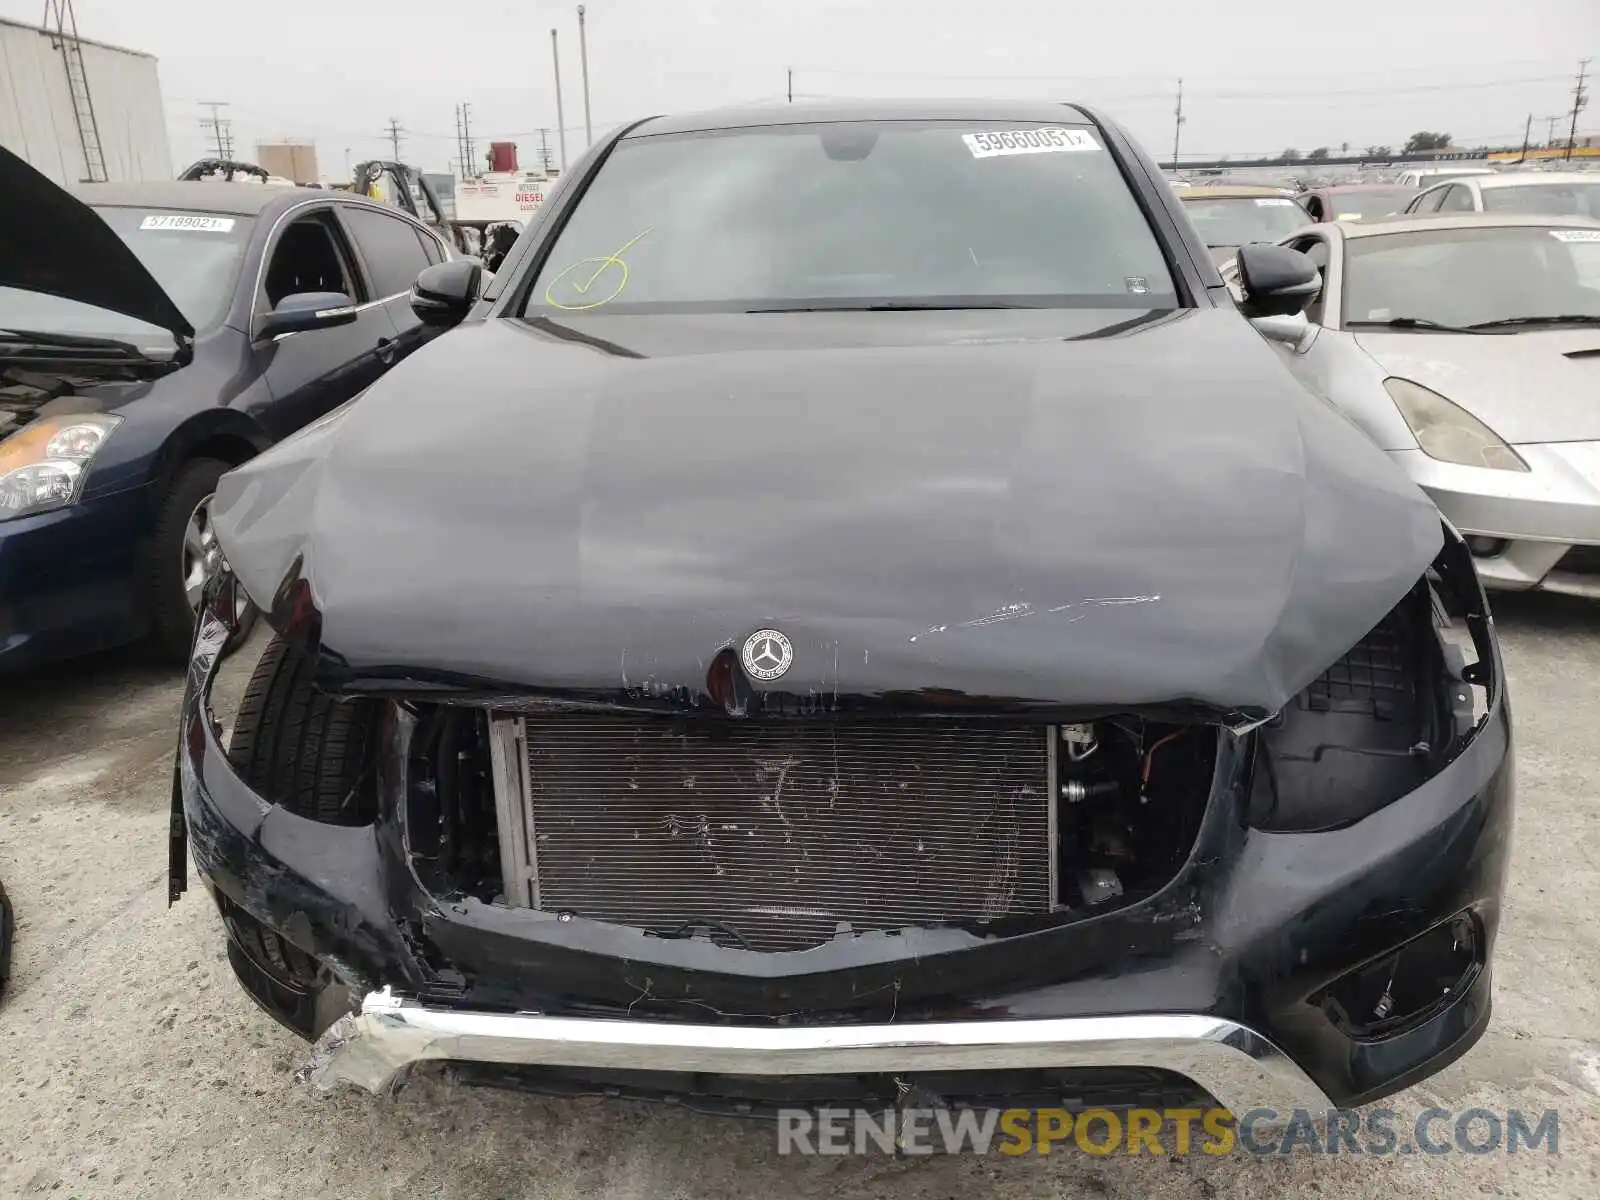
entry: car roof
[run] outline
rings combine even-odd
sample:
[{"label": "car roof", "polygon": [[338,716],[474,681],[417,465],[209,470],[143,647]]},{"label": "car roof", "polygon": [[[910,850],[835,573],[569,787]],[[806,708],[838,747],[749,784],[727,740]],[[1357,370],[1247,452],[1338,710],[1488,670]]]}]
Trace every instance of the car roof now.
[{"label": "car roof", "polygon": [[762,106],[733,106],[688,113],[648,117],[628,131],[628,137],[774,125],[861,121],[934,120],[1092,124],[1090,115],[1078,106],[1061,101],[972,99],[904,100],[854,100],[820,101]]},{"label": "car roof", "polygon": [[1231,199],[1273,197],[1289,198],[1294,195],[1291,189],[1275,187],[1267,185],[1221,185],[1195,187],[1180,196],[1185,201],[1216,199]]},{"label": "car roof", "polygon": [[[1462,228],[1526,227],[1600,229],[1600,220],[1578,217],[1526,214],[1471,213],[1447,215],[1410,216],[1340,224],[1345,239],[1369,237],[1397,233],[1421,232]],[[1301,231],[1294,236],[1299,236],[1309,231]]]},{"label": "car roof", "polygon": [[1385,191],[1415,191],[1419,190],[1412,185],[1395,182],[1387,183],[1344,184],[1330,185],[1313,189],[1313,194],[1332,195],[1352,193],[1367,193]]},{"label": "car roof", "polygon": [[1494,177],[1484,177],[1479,180],[1479,188],[1492,188],[1526,186],[1545,184],[1569,184],[1580,183],[1600,185],[1600,173],[1588,172],[1545,172],[1530,171],[1501,174]]},{"label": "car roof", "polygon": [[146,207],[173,210],[256,216],[268,210],[305,200],[349,195],[323,189],[292,187],[260,183],[189,181],[153,181],[147,182],[90,184],[76,185],[70,190],[84,203],[92,207]]}]

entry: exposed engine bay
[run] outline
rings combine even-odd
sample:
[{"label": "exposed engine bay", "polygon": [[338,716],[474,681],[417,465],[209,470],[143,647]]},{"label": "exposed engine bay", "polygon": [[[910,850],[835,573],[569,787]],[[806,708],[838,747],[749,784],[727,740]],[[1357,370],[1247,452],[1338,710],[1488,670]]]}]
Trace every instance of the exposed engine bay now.
[{"label": "exposed engine bay", "polygon": [[109,363],[90,367],[77,363],[57,369],[14,365],[0,361],[0,440],[5,438],[41,416],[49,415],[56,410],[57,402],[71,397],[71,407],[66,411],[92,411],[97,407],[92,397],[92,388],[111,380],[133,380],[140,377],[135,368],[129,365]]},{"label": "exposed engine bay", "polygon": [[411,789],[410,841],[418,873],[441,900],[466,894],[490,903],[624,925],[657,935],[767,952],[801,950],[832,940],[919,926],[955,926],[997,936],[1139,903],[1172,882],[1192,853],[1216,780],[1220,744],[1239,737],[1254,745],[1245,817],[1259,829],[1298,830],[1346,825],[1416,788],[1443,764],[1473,725],[1461,653],[1438,636],[1432,588],[1423,582],[1351,650],[1260,729],[1240,735],[1218,725],[1151,720],[1135,713],[1052,725],[988,721],[739,722],[601,714],[488,712],[455,706],[419,706],[411,775],[434,786]]}]

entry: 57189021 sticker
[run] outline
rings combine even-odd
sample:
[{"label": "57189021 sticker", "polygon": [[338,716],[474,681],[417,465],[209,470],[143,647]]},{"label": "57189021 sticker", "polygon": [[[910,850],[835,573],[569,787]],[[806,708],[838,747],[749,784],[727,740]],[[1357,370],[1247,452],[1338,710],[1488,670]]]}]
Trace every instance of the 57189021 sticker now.
[{"label": "57189021 sticker", "polygon": [[1034,129],[971,133],[961,135],[974,158],[1043,153],[1086,151],[1098,151],[1100,147],[1086,130],[1060,127],[1043,127]]},{"label": "57189021 sticker", "polygon": [[138,226],[142,230],[213,232],[231,232],[235,224],[235,218],[188,213],[146,215]]}]

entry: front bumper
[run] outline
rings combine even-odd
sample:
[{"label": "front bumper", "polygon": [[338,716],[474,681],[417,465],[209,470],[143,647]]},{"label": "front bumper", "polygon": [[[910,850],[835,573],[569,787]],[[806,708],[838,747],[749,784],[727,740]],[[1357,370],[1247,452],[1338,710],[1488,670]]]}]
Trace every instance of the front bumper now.
[{"label": "front bumper", "polygon": [[149,487],[137,487],[45,513],[0,522],[0,672],[28,668],[43,662],[90,653],[138,639],[146,624],[142,590],[135,586],[147,548],[153,516]]},{"label": "front bumper", "polygon": [[1498,543],[1474,560],[1484,586],[1499,590],[1540,590],[1600,599],[1600,574],[1565,569],[1563,561],[1574,546],[1600,546],[1600,441],[1515,446],[1515,450],[1532,468],[1527,472],[1499,471],[1441,462],[1417,450],[1391,451],[1391,457],[1425,490],[1443,515],[1465,535]]},{"label": "front bumper", "polygon": [[324,1089],[346,1082],[380,1094],[390,1091],[409,1068],[426,1060],[764,1077],[874,1073],[901,1075],[935,1072],[1146,1066],[1182,1074],[1235,1113],[1263,1107],[1281,1113],[1326,1111],[1330,1101],[1296,1064],[1265,1038],[1233,1022],[1203,1015],[1170,1014],[1117,1017],[978,1021],[786,1028],[687,1024],[454,1011],[399,998],[387,989],[365,997],[360,1014],[342,1018],[323,1038],[306,1077]]},{"label": "front bumper", "polygon": [[[1488,712],[1458,756],[1423,786],[1351,826],[1312,834],[1267,834],[1247,826],[1241,793],[1215,794],[1188,863],[1161,893],[1123,909],[1004,939],[936,929],[854,938],[800,953],[761,953],[430,893],[409,854],[401,804],[365,828],[328,827],[293,815],[253,794],[229,767],[207,694],[227,632],[220,602],[203,616],[189,675],[175,788],[173,898],[183,891],[185,830],[199,871],[227,909],[240,909],[325,965],[328,986],[287,997],[231,944],[242,981],[264,1008],[318,1044],[312,1079],[387,1089],[419,1062],[438,1061],[667,1078],[659,1094],[714,1095],[721,1081],[757,1078],[784,1088],[798,1078],[1112,1067],[1157,1068],[1197,1084],[1234,1111],[1362,1104],[1434,1072],[1470,1047],[1489,1021],[1492,953],[1512,821],[1511,734],[1498,651],[1486,622]],[[1479,931],[1477,958],[1448,997],[1402,1028],[1376,1037],[1349,1030],[1320,998],[1341,978],[1466,913]],[[392,754],[379,767],[382,793],[405,785]]]}]

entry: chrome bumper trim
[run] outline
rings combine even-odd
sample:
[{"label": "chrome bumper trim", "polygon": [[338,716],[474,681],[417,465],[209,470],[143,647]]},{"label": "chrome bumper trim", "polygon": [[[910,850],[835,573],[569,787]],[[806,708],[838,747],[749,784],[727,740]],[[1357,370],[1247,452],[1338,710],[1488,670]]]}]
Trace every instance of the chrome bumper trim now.
[{"label": "chrome bumper trim", "polygon": [[1167,1069],[1188,1078],[1237,1115],[1255,1108],[1273,1109],[1284,1120],[1298,1108],[1318,1115],[1332,1107],[1327,1097],[1279,1047],[1249,1028],[1224,1019],[1196,1014],[1145,1014],[1129,1016],[806,1027],[720,1026],[435,1009],[385,990],[365,996],[360,1014],[343,1016],[317,1042],[299,1077],[326,1091],[347,1083],[379,1095],[392,1091],[414,1064],[431,1061],[763,1076],[1081,1067],[1136,1066]]}]

